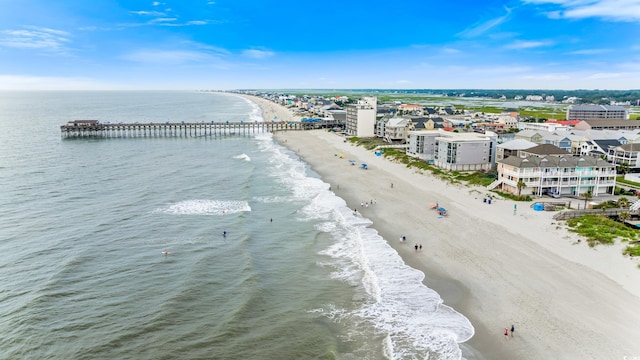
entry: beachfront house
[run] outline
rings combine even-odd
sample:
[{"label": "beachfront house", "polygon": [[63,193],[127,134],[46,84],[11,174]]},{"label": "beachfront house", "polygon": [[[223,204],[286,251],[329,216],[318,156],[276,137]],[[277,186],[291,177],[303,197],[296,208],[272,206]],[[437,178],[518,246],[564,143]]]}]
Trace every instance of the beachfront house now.
[{"label": "beachfront house", "polygon": [[389,119],[385,126],[384,136],[384,140],[390,143],[406,143],[408,137],[408,133],[412,126],[412,123],[410,119],[401,117],[396,117]]},{"label": "beachfront house", "polygon": [[495,162],[495,149],[497,137],[496,133],[488,132],[484,134],[468,132],[457,133],[439,130],[410,131],[407,151],[407,155],[418,158],[445,170],[466,171],[491,170]]},{"label": "beachfront house", "polygon": [[[545,194],[555,194],[561,196],[579,196],[584,193],[589,192],[594,196],[613,194],[616,182],[616,166],[598,157],[587,156],[583,157],[567,156],[551,156],[541,157],[535,156],[519,157],[513,156],[497,161],[498,179],[487,188],[492,189],[499,188],[504,192],[514,194],[541,196]],[[524,186],[518,190],[518,184],[521,180]]]}]

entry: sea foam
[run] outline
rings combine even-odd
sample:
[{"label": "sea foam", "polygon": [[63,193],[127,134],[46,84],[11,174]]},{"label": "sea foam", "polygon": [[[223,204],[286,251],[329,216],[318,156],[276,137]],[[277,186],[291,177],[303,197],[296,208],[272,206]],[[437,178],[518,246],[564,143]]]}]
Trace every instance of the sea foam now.
[{"label": "sea foam", "polygon": [[[370,329],[374,328],[382,342],[381,346],[388,358],[429,358],[436,353],[438,358],[459,359],[463,356],[459,344],[473,337],[474,329],[467,318],[444,304],[438,293],[423,284],[424,274],[406,265],[398,254],[376,230],[369,227],[372,222],[349,209],[344,201],[329,190],[329,186],[320,179],[311,176],[307,165],[296,159],[295,155],[269,141],[263,141],[264,151],[272,152],[274,161],[274,176],[279,176],[281,182],[291,188],[295,197],[308,202],[299,213],[301,220],[318,221],[316,229],[331,235],[335,242],[320,253],[329,260],[319,262],[319,266],[329,266],[333,268],[332,277],[358,288],[361,295],[354,300],[354,309],[341,309],[332,304],[327,304],[325,308],[309,310],[338,322],[355,324],[348,337],[364,339],[371,337]],[[272,140],[265,136],[263,140]],[[369,326],[357,326],[364,323]]]},{"label": "sea foam", "polygon": [[252,210],[249,204],[245,201],[216,200],[197,199],[193,200],[187,200],[165,206],[154,210],[155,213],[161,213],[173,215],[223,215],[241,212],[247,212]]},{"label": "sea foam", "polygon": [[237,155],[233,157],[236,159],[241,159],[245,161],[251,161],[251,159],[248,155],[243,153],[244,154]]}]

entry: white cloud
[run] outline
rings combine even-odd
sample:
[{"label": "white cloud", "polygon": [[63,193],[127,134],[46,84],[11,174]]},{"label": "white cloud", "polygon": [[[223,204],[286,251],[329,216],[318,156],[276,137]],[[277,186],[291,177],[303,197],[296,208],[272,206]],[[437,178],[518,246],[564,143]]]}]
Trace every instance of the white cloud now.
[{"label": "white cloud", "polygon": [[[210,23],[212,23],[208,20],[196,20],[188,21],[184,23],[179,23],[166,21],[160,22],[159,23],[158,19],[155,19],[150,21],[146,24],[158,25],[162,26],[175,27],[198,26],[206,25]],[[173,20],[171,21],[177,20],[177,18],[167,18]]]},{"label": "white cloud", "polygon": [[613,21],[622,21],[633,22],[640,21],[640,0],[521,0],[525,3],[547,5],[561,8],[545,12],[548,17],[553,19],[564,18],[572,18],[576,19],[589,18],[601,18]]},{"label": "white cloud", "polygon": [[271,51],[265,50],[252,49],[248,49],[243,51],[243,55],[249,57],[257,59],[261,59],[270,57],[275,55],[275,53]]},{"label": "white cloud", "polygon": [[566,54],[573,55],[593,55],[607,53],[613,51],[610,49],[598,48],[596,49],[584,49],[567,52]]},{"label": "white cloud", "polygon": [[144,11],[140,10],[142,11],[131,11],[132,14],[143,16],[155,16],[159,17],[166,16],[166,13],[162,12],[154,11]]},{"label": "white cloud", "polygon": [[503,23],[508,19],[512,9],[505,8],[506,14],[502,16],[488,20],[483,22],[477,23],[457,34],[463,37],[476,37],[481,35]]},{"label": "white cloud", "polygon": [[69,32],[48,28],[32,27],[21,30],[7,30],[0,32],[0,46],[16,48],[31,49],[36,49],[58,53],[67,53],[66,45],[71,42]]},{"label": "white cloud", "polygon": [[154,1],[152,4],[152,6],[159,6],[161,3],[157,1]]},{"label": "white cloud", "polygon": [[158,23],[173,22],[177,20],[178,19],[174,17],[172,18],[164,18],[160,17],[162,18],[156,18],[151,20],[150,23]]},{"label": "white cloud", "polygon": [[505,48],[510,49],[527,49],[546,46],[552,45],[552,43],[548,41],[529,41],[517,40],[519,41],[515,41],[510,44],[506,45]]}]

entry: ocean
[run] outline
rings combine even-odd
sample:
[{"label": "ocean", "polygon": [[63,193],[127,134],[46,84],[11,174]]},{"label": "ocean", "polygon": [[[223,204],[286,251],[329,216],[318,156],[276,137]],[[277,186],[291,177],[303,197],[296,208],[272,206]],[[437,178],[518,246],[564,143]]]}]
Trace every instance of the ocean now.
[{"label": "ocean", "polygon": [[0,92],[0,292],[0,359],[463,359],[462,343],[473,336],[474,329],[465,317],[443,304],[438,294],[421,283],[425,274],[409,267],[371,226],[371,221],[354,214],[304,162],[265,133],[252,136],[97,139],[62,139],[59,126],[76,119],[94,119],[102,122],[231,121],[261,121],[261,111],[255,104],[234,95],[199,92]]}]

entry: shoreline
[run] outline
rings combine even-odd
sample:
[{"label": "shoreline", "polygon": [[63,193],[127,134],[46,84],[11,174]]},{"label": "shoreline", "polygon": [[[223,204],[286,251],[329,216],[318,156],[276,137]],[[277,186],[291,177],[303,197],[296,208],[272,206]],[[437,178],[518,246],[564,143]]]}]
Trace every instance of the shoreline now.
[{"label": "shoreline", "polygon": [[[578,236],[568,231],[563,223],[554,223],[551,212],[536,212],[518,202],[518,213],[513,215],[513,201],[496,199],[490,206],[481,199],[490,193],[481,188],[449,184],[427,173],[423,174],[375,155],[370,151],[346,142],[338,135],[321,130],[291,132],[278,132],[273,139],[296,153],[352,208],[358,208],[362,215],[373,221],[372,227],[396,250],[406,264],[425,273],[424,283],[439,294],[445,303],[468,318],[475,328],[475,335],[461,346],[465,356],[490,359],[584,358],[588,359],[617,358],[640,355],[640,345],[625,335],[640,332],[640,315],[635,311],[640,305],[640,272],[633,261],[623,257],[618,247],[590,249],[584,242],[577,244]],[[272,117],[271,111],[290,114],[287,109],[264,99],[244,96],[262,107],[264,118]],[[440,218],[428,205],[437,202],[447,209],[450,215]],[[501,332],[512,324],[516,325],[516,336],[506,341]],[[347,158],[369,163],[369,171],[349,165]],[[358,204],[364,199],[376,199],[377,205],[360,209]],[[412,247],[416,242],[425,245],[423,252],[415,252]],[[407,244],[396,241],[400,235],[407,235]],[[337,153],[345,153],[345,158],[336,157]]]}]

